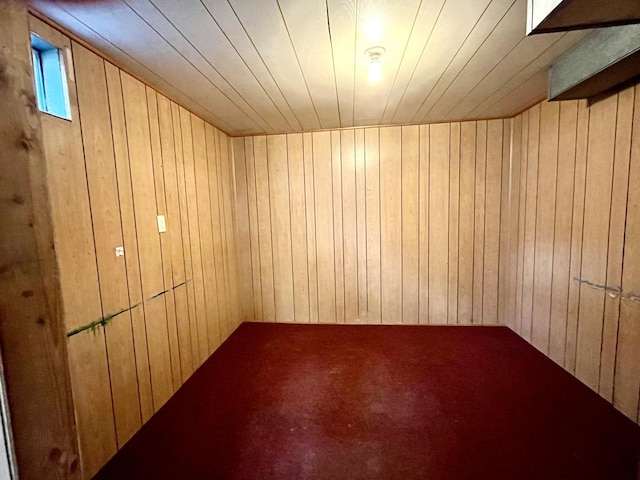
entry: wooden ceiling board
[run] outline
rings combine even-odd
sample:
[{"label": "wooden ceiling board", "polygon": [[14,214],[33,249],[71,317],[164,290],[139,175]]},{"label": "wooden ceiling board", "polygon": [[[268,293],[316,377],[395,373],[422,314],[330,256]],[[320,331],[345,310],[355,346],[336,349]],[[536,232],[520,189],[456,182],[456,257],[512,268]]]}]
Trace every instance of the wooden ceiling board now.
[{"label": "wooden ceiling board", "polygon": [[469,112],[470,104],[477,104],[501,87],[507,79],[511,78],[531,63],[529,53],[533,53],[537,58],[559,41],[565,34],[551,34],[532,38],[530,42],[523,39],[504,57],[481,77],[477,77],[464,88],[467,88],[449,103],[449,110],[444,116],[449,117],[464,118]]},{"label": "wooden ceiling board", "polygon": [[312,101],[320,122],[321,129],[340,128],[340,121],[337,97],[335,69],[330,33],[328,26],[328,12],[326,0],[277,0],[281,12]]},{"label": "wooden ceiling board", "polygon": [[108,58],[124,69],[140,78],[144,78],[149,84],[164,92],[178,103],[185,105],[190,105],[194,113],[204,118],[208,118],[222,129],[227,130],[232,130],[231,125],[184,92],[173,85],[109,41],[104,37],[58,5],[53,5],[43,0],[35,0],[31,2],[40,13],[58,24],[63,26],[69,31],[89,44],[97,47],[108,56]]},{"label": "wooden ceiling board", "polygon": [[[210,77],[226,94],[235,99],[239,97],[239,104],[244,111],[267,131],[287,129],[289,125],[274,103],[260,86],[248,67],[234,49],[232,45],[203,4],[194,2],[190,10],[184,9],[181,3],[170,0],[126,0],[139,11],[149,12],[148,17],[161,15],[166,22],[159,19],[153,25],[167,38],[178,36],[174,44],[182,43],[185,57],[193,54],[193,63],[206,63],[202,66],[208,70],[213,69],[218,78]],[[171,28],[165,23],[170,23]]]},{"label": "wooden ceiling board", "polygon": [[[185,11],[177,2],[169,2],[165,7],[167,13],[161,12],[150,0],[121,0],[167,44],[171,45],[174,51],[178,54],[210,84],[206,90],[216,89],[230,102],[264,131],[269,131],[273,129],[235,87],[229,83],[214,64],[224,67],[225,63],[212,61],[211,57],[204,56],[190,39],[180,32],[186,31],[190,37],[197,33],[203,36],[210,36],[212,28],[211,23],[207,21],[207,12],[201,4],[193,4],[185,20]],[[235,84],[242,86],[247,75],[238,75]],[[217,52],[224,51],[220,48],[215,48]],[[196,9],[196,5],[200,5],[201,9]],[[219,40],[211,37],[210,41]]]},{"label": "wooden ceiling board", "polygon": [[354,113],[353,108],[354,102],[355,84],[356,40],[357,5],[355,0],[327,0],[327,7],[329,15],[329,25],[334,68],[335,72],[336,92],[341,127],[354,127]]},{"label": "wooden ceiling board", "polygon": [[403,96],[409,83],[414,75],[420,59],[432,35],[435,25],[439,18],[446,0],[441,0],[427,1],[423,0],[416,18],[415,22],[412,27],[407,47],[403,55],[400,66],[395,75],[394,82],[391,92],[386,102],[385,108],[382,119],[382,124],[391,124],[399,103]]},{"label": "wooden ceiling board", "polygon": [[455,56],[456,52],[461,48],[469,34],[490,4],[489,0],[479,0],[471,2],[461,9],[460,0],[450,0],[445,3],[427,43],[419,58],[409,82],[404,88],[403,94],[392,117],[392,123],[410,123],[424,100],[432,90],[447,67]]},{"label": "wooden ceiling board", "polygon": [[504,112],[516,111],[520,104],[531,106],[542,100],[546,97],[545,91],[547,83],[547,68],[539,71],[521,84],[507,95],[484,110],[481,115],[487,118],[495,118],[507,116]]},{"label": "wooden ceiling board", "polygon": [[206,9],[216,24],[224,34],[238,56],[250,71],[262,89],[273,102],[278,110],[285,118],[290,128],[284,131],[298,131],[302,128],[292,109],[264,61],[260,56],[251,39],[228,2],[216,0],[202,0],[202,4]]},{"label": "wooden ceiling board", "polygon": [[[98,2],[83,2],[79,5],[71,0],[56,3],[81,22],[95,30],[94,24],[99,23],[98,34],[120,50],[163,78],[172,85],[180,85],[180,89],[189,92],[189,96],[212,112],[225,112],[224,118],[228,125],[248,125],[253,130],[259,130],[259,126],[218,89],[212,83],[210,79],[200,72],[182,56],[176,46],[167,42],[142,18],[123,1]],[[137,71],[131,72],[138,75]]]},{"label": "wooden ceiling board", "polygon": [[444,116],[450,107],[450,103],[466,93],[469,89],[469,84],[482,77],[483,72],[488,71],[517,45],[518,41],[523,37],[524,22],[518,22],[526,12],[526,8],[517,8],[524,5],[513,0],[498,0],[491,3],[471,32],[434,88],[419,109],[412,120],[414,122],[422,122],[426,118],[436,118],[440,115]]},{"label": "wooden ceiling board", "polygon": [[[548,65],[561,54],[570,48],[582,38],[587,35],[587,32],[574,32],[562,35],[559,39],[532,61],[523,68],[517,72],[492,79],[489,75],[485,80],[487,85],[486,93],[480,97],[485,99],[474,102],[464,102],[464,108],[470,111],[459,118],[471,119],[481,115],[494,105],[498,103],[516,89],[525,83],[534,76],[539,75],[543,72],[546,75]],[[508,113],[504,116],[510,116],[514,114],[509,110],[504,110]],[[546,36],[538,36],[534,38],[542,39]],[[455,115],[451,111],[450,116]],[[546,93],[546,87],[543,93]]]},{"label": "wooden ceiling board", "polygon": [[[317,130],[343,127],[417,123],[513,116],[546,95],[546,70],[552,62],[589,32],[581,32],[525,37],[526,0],[190,0],[182,3],[169,0],[30,0],[32,8],[106,55],[109,59],[232,136]],[[382,60],[382,79],[376,84],[369,83],[366,49],[380,44],[387,50]]]},{"label": "wooden ceiling board", "polygon": [[[356,36],[355,83],[354,108],[354,124],[359,125],[371,125],[380,123],[384,112],[386,101],[391,92],[395,76],[394,74],[398,69],[411,32],[410,26],[414,23],[421,0],[359,0]],[[383,73],[380,81],[372,84],[368,80],[368,72],[369,62],[364,52],[369,48],[379,45],[383,46],[386,50],[381,60]]]},{"label": "wooden ceiling board", "polygon": [[275,0],[256,2],[249,0],[232,0],[230,4],[252,41],[256,49],[264,61],[292,108],[300,122],[303,129],[308,130],[316,130],[321,128],[320,122],[298,62],[295,51],[291,42],[278,5]]}]

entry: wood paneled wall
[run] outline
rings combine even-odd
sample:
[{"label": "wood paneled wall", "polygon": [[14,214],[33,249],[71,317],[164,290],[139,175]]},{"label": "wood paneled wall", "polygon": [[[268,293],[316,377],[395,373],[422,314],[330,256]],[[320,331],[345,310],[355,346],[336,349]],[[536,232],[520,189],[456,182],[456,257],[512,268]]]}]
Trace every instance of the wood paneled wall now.
[{"label": "wood paneled wall", "polygon": [[[73,53],[73,65],[68,65],[72,122],[41,113],[43,134],[53,209],[55,242],[58,258],[68,342],[69,358],[84,476],[89,478],[124,444],[238,325],[233,171],[227,136],[160,94],[38,20],[32,18],[32,29],[49,41]],[[167,233],[158,233],[157,215],[166,216]],[[124,246],[125,256],[115,256],[115,247]],[[77,331],[93,324],[93,329]]]},{"label": "wood paneled wall", "polygon": [[0,104],[3,110],[0,116],[0,200],[2,220],[0,227],[0,372],[1,391],[6,384],[7,397],[0,398],[0,409],[6,423],[0,427],[11,426],[12,432],[0,448],[6,461],[5,452],[15,452],[15,464],[11,458],[10,472],[0,466],[0,478],[29,480],[46,479],[80,480],[77,442],[63,317],[60,308],[62,300],[56,266],[51,206],[41,127],[34,93],[29,34],[29,18],[26,5],[18,0],[0,1]]},{"label": "wood paneled wall", "polygon": [[350,129],[309,133],[236,138],[232,140],[238,198],[239,249],[247,253],[239,265],[244,304],[243,319],[285,322],[391,323],[424,324],[502,324],[507,285],[507,257],[500,252],[504,239],[501,200],[508,192],[511,127],[510,119],[415,126]]},{"label": "wood paneled wall", "polygon": [[513,122],[513,150],[510,194],[506,208],[509,212],[507,229],[509,258],[507,306],[507,325],[614,405],[635,422],[639,420],[640,366],[640,86],[636,85],[590,105],[585,101],[542,103],[516,117]]}]

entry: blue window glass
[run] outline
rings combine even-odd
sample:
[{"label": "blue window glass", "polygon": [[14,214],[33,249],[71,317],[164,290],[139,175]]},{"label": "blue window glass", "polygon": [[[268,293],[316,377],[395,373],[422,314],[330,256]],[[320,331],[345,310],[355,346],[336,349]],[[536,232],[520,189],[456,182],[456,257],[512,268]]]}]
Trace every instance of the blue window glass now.
[{"label": "blue window glass", "polygon": [[35,84],[38,106],[40,110],[55,116],[70,120],[71,118],[67,84],[66,81],[66,74],[61,50],[43,40],[35,34],[31,34],[31,41]]}]

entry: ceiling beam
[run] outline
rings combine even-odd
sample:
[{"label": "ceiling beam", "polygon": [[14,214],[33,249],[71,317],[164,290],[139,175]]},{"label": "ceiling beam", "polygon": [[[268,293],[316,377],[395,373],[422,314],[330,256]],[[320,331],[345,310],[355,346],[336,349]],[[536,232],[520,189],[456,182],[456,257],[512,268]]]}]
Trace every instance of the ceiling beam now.
[{"label": "ceiling beam", "polygon": [[640,77],[640,24],[605,28],[595,31],[557,60],[550,68],[548,80],[548,100],[564,100],[594,97]]}]

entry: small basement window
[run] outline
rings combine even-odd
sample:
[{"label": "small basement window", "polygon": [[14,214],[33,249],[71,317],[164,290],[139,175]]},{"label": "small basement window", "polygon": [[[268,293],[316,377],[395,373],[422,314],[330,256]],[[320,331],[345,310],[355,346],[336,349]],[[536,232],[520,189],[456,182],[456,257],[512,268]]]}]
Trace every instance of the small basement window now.
[{"label": "small basement window", "polygon": [[32,33],[31,38],[31,43],[35,85],[37,100],[40,111],[65,119],[71,120],[69,100],[65,69],[61,50]]}]

